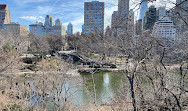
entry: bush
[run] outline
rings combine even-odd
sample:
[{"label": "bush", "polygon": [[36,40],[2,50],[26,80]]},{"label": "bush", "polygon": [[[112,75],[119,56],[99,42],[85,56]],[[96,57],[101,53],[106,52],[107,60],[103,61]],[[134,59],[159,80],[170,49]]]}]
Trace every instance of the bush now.
[{"label": "bush", "polygon": [[14,104],[12,105],[10,105],[6,108],[1,111],[32,111],[34,110],[30,107],[23,107],[22,105]]},{"label": "bush", "polygon": [[116,65],[113,64],[109,67],[112,68],[117,68]]},{"label": "bush", "polygon": [[8,52],[14,49],[14,47],[7,43],[7,44],[3,46],[3,51]]},{"label": "bush", "polygon": [[22,66],[21,70],[25,70],[28,69],[32,71],[35,71],[37,67],[35,66],[37,65],[27,65],[23,67]]},{"label": "bush", "polygon": [[9,107],[2,110],[3,111],[22,111],[22,109],[21,105],[14,104],[9,106],[7,106]]}]

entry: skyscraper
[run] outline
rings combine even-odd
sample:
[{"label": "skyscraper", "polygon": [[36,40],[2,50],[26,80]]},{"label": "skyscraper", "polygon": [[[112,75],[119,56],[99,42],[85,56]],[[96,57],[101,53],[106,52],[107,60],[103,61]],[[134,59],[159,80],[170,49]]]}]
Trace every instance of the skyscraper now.
[{"label": "skyscraper", "polygon": [[159,21],[155,22],[155,24],[153,28],[152,35],[155,37],[159,37],[166,38],[173,37],[173,39],[176,35],[176,30],[174,26],[173,21],[169,18],[171,17],[165,16],[161,16],[163,17],[160,17]]},{"label": "skyscraper", "polygon": [[157,11],[157,14],[158,20],[159,21],[155,22],[152,33],[153,36],[156,37],[168,38],[170,37],[174,38],[176,35],[176,29],[173,22],[170,17],[166,14],[166,11],[165,7],[159,7]]},{"label": "skyscraper", "polygon": [[[55,24],[52,28],[52,33],[59,35],[63,35],[64,36],[66,32],[65,33],[65,28],[62,24],[60,20],[61,19],[57,19],[55,22]],[[53,25],[53,20],[52,23]],[[48,32],[47,31],[47,33],[48,33]]]},{"label": "skyscraper", "polygon": [[0,7],[0,29],[2,29],[4,24],[8,24],[11,23],[11,17],[10,12],[8,8],[8,4],[1,4]]},{"label": "skyscraper", "polygon": [[128,19],[129,17],[128,22],[128,30],[129,34],[134,35],[134,29],[135,31],[134,26],[134,12],[132,8],[129,13]]},{"label": "skyscraper", "polygon": [[129,9],[129,0],[118,0],[118,19],[119,17],[117,31],[119,34],[123,34],[126,33],[128,26],[127,28],[128,23]]},{"label": "skyscraper", "polygon": [[44,27],[45,26],[47,28],[51,28],[54,24],[53,25],[53,20],[52,16],[48,15],[47,15],[45,19]]},{"label": "skyscraper", "polygon": [[164,17],[166,16],[166,11],[165,7],[159,7],[157,11],[157,16],[158,18],[156,19],[160,20]]},{"label": "skyscraper", "polygon": [[85,2],[84,5],[84,18],[83,33],[90,33],[99,32],[97,31],[103,32],[104,30],[104,2],[94,1],[90,2]]},{"label": "skyscraper", "polygon": [[153,27],[155,22],[156,22],[157,18],[157,11],[155,7],[156,6],[150,6],[149,8],[144,15],[144,17],[142,21],[142,31],[149,30],[150,28],[150,31]]},{"label": "skyscraper", "polygon": [[188,19],[188,11],[187,13],[188,9],[188,1],[186,0],[176,0],[177,7],[176,7],[179,12],[182,12],[179,14],[183,17],[187,17]]},{"label": "skyscraper", "polygon": [[142,24],[143,25],[142,23],[144,16],[148,9],[148,0],[141,0],[141,4],[140,9],[139,18],[137,22],[136,23],[136,30],[135,31],[137,35],[143,34],[142,33],[143,31],[142,26],[143,28]]},{"label": "skyscraper", "polygon": [[135,30],[137,35],[141,35],[142,33],[142,19],[139,19],[136,23],[136,30]]},{"label": "skyscraper", "polygon": [[111,22],[111,28],[113,28],[118,25],[118,11],[114,11],[112,15]]},{"label": "skyscraper", "polygon": [[129,0],[118,0],[118,12],[120,17],[123,18],[128,17],[129,11]]},{"label": "skyscraper", "polygon": [[67,33],[68,35],[72,35],[73,33],[73,27],[72,23],[69,23],[67,27]]},{"label": "skyscraper", "polygon": [[57,19],[55,22],[55,26],[59,26],[63,24],[61,22],[60,19]]},{"label": "skyscraper", "polygon": [[142,3],[141,2],[140,12],[139,19],[143,19],[144,15],[148,8],[148,2],[147,1],[149,0],[143,0],[141,1]]},{"label": "skyscraper", "polygon": [[178,29],[178,33],[181,34],[186,31],[188,31],[188,24],[187,26],[188,22],[188,1],[186,0],[176,0],[176,4],[177,4],[175,11],[176,15],[177,13],[176,17],[172,17],[177,19],[174,20],[176,21],[175,22]]}]

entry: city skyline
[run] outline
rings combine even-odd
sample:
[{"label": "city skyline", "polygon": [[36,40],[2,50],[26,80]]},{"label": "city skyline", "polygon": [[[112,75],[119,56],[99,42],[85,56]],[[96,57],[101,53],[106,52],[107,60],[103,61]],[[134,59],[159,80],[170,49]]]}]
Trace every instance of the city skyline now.
[{"label": "city skyline", "polygon": [[[29,29],[29,25],[35,23],[36,23],[36,21],[40,22],[44,22],[45,20],[45,18],[43,18],[47,15],[50,15],[54,17],[54,19],[58,19],[59,18],[62,22],[62,24],[66,27],[70,21],[73,24],[74,28],[74,33],[80,31],[81,33],[82,29],[82,26],[84,22],[84,2],[92,1],[94,0],[68,0],[70,1],[64,0],[57,0],[53,1],[49,0],[34,0],[36,1],[30,0],[23,0],[21,3],[20,0],[3,0],[5,1],[1,1],[0,4],[8,4],[9,9],[11,13],[11,21],[20,23],[21,24],[26,25]],[[117,8],[118,0],[98,0],[101,2],[105,2],[105,6],[104,25],[105,28],[111,24],[111,16],[113,12],[113,11],[117,11]]]}]

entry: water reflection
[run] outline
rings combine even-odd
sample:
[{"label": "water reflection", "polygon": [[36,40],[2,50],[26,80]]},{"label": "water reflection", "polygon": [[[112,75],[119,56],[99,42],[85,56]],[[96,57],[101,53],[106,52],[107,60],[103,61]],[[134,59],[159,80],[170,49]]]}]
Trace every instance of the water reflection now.
[{"label": "water reflection", "polygon": [[109,85],[110,80],[109,79],[109,73],[105,73],[103,76],[103,78],[104,84],[103,82],[104,87],[108,87]]},{"label": "water reflection", "polygon": [[[97,101],[98,104],[109,102],[113,99],[114,99],[115,96],[118,95],[118,90],[120,89],[118,89],[122,84],[121,80],[125,78],[124,77],[122,73],[114,72],[99,72],[94,74],[94,78],[96,91]],[[86,82],[84,83],[88,88],[90,93],[93,93],[94,92],[93,88],[92,79],[92,75],[87,73],[83,73],[82,76],[83,78],[87,78]]]},{"label": "water reflection", "polygon": [[110,83],[111,77],[109,73],[104,73],[103,76],[103,90],[102,95],[101,99],[102,97],[102,102],[108,102],[112,99],[114,95],[112,94],[114,93],[112,87]]}]

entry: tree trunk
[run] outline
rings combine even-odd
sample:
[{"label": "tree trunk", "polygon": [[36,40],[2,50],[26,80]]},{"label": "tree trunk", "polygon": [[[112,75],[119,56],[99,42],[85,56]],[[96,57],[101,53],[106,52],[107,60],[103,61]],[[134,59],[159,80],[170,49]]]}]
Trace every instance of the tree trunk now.
[{"label": "tree trunk", "polygon": [[131,89],[131,94],[132,100],[133,110],[136,111],[137,108],[136,107],[135,92],[134,91],[134,79],[128,76],[126,77],[128,77]]}]

